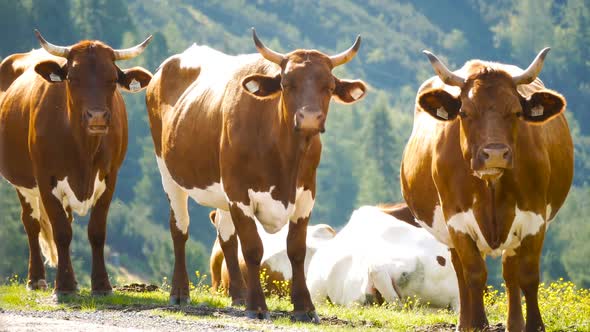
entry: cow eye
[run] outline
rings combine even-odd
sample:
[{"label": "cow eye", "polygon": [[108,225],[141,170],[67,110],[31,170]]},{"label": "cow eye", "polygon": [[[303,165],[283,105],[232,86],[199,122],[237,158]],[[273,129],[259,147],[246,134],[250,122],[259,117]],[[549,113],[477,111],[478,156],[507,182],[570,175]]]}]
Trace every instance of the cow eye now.
[{"label": "cow eye", "polygon": [[461,118],[465,118],[467,117],[467,113],[465,111],[461,110],[459,111],[459,115]]},{"label": "cow eye", "polygon": [[516,112],[515,115],[517,118],[521,118],[523,115],[523,113],[521,112]]}]

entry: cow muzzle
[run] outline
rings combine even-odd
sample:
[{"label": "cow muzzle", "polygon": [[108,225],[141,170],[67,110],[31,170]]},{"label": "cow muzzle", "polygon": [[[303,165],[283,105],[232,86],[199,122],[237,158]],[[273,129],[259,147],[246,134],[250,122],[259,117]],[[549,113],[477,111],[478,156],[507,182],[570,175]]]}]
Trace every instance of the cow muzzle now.
[{"label": "cow muzzle", "polygon": [[314,133],[314,134],[319,132],[321,133],[325,132],[325,121],[326,117],[324,113],[318,110],[316,111],[312,111],[304,108],[297,111],[295,115],[295,129],[298,131],[302,131]]},{"label": "cow muzzle", "polygon": [[512,150],[508,145],[500,143],[491,143],[493,144],[488,144],[480,148],[477,152],[476,157],[472,159],[472,167],[476,175],[483,180],[497,180],[503,173],[507,169],[513,169],[513,157]]},{"label": "cow muzzle", "polygon": [[100,110],[95,110],[89,109],[84,112],[84,117],[86,121],[88,133],[93,136],[106,135],[108,131],[110,120],[110,114],[108,111]]}]

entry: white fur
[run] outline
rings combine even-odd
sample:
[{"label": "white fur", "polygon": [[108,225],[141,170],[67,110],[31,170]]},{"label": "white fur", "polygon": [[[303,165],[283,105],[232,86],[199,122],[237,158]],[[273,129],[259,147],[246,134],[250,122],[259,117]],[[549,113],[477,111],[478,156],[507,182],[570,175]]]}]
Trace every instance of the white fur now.
[{"label": "white fur", "polygon": [[420,220],[416,220],[422,227],[428,231],[439,241],[452,248],[454,247],[450,238],[450,234],[449,234],[446,221],[443,214],[442,209],[440,205],[436,205],[433,214],[433,222],[432,227],[427,225],[426,223]]},{"label": "white fur", "polygon": [[[333,303],[348,305],[365,301],[367,295],[373,295],[377,289],[387,301],[395,301],[397,297],[392,285],[394,281],[404,297],[417,295],[424,302],[429,302],[433,305],[443,307],[449,305],[456,307],[458,299],[458,285],[447,248],[436,240],[425,230],[411,226],[371,206],[365,206],[353,212],[349,222],[334,238],[316,252],[309,266],[307,280],[312,299],[322,301],[328,296]],[[442,267],[437,260],[437,255],[445,258],[446,264]]]},{"label": "white fur", "polygon": [[484,254],[496,257],[501,254],[504,250],[508,250],[507,256],[510,256],[514,249],[518,248],[522,240],[529,235],[534,235],[538,233],[545,222],[542,216],[530,211],[522,211],[516,207],[515,212],[515,216],[510,231],[506,240],[496,249],[491,248],[485,239],[476,221],[472,209],[465,212],[454,214],[448,221],[448,227],[452,228],[457,232],[461,232],[470,236],[476,243],[479,250]]},{"label": "white fur", "polygon": [[235,234],[235,227],[232,220],[230,212],[218,208],[215,219],[215,226],[221,238],[224,242],[227,242],[231,236]]},{"label": "white fur", "polygon": [[46,259],[45,263],[53,267],[57,266],[58,258],[57,249],[53,237],[52,226],[47,215],[41,200],[40,192],[37,186],[33,188],[29,188],[14,186],[25,199],[25,200],[32,210],[31,217],[40,224],[39,242],[43,255]]},{"label": "white fur", "polygon": [[170,201],[170,205],[175,217],[177,227],[183,234],[187,233],[190,220],[188,210],[188,193],[173,180],[164,162],[161,158],[157,157],[157,164],[160,172],[164,190],[167,194]]},{"label": "white fur", "polygon": [[286,207],[281,201],[272,198],[272,192],[276,186],[271,186],[269,192],[258,192],[248,188],[248,192],[250,203],[247,205],[241,202],[237,202],[237,206],[242,210],[245,215],[255,220],[258,220],[263,227],[265,231],[272,234],[276,233],[287,224],[295,209],[295,205],[289,202]]},{"label": "white fur", "polygon": [[297,223],[298,219],[305,218],[309,217],[313,208],[315,201],[310,190],[305,190],[301,187],[297,188],[295,206],[295,210],[290,218],[291,222]]},{"label": "white fur", "polygon": [[51,192],[62,204],[65,211],[70,207],[72,211],[81,216],[85,216],[88,212],[95,204],[102,195],[106,189],[106,184],[104,181],[99,179],[99,175],[97,172],[95,180],[93,192],[90,198],[83,201],[80,201],[71,188],[67,176],[63,179],[58,181],[56,187],[53,188]]}]

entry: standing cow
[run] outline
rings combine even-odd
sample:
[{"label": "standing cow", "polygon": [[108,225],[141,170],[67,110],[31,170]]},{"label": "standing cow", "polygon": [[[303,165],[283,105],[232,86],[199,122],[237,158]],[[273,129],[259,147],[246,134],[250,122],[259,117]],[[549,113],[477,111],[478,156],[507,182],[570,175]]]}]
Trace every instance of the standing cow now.
[{"label": "standing cow", "polygon": [[45,41],[38,31],[34,31],[44,50],[35,50],[26,55],[12,56],[0,65],[0,74],[11,73],[20,74],[4,93],[0,107],[0,174],[15,187],[22,207],[22,219],[29,241],[29,267],[27,288],[32,289],[47,288],[41,251],[53,267],[57,263],[55,294],[59,296],[76,292],[77,285],[70,258],[69,246],[71,241],[73,213],[84,215],[92,209],[88,230],[88,236],[92,249],[92,294],[109,294],[111,289],[104,261],[104,249],[107,213],[115,187],[118,170],[124,160],[127,144],[127,121],[125,105],[117,86],[132,92],[139,91],[149,83],[152,75],[143,68],[120,70],[114,61],[133,58],[141,53],[150,41],[151,37],[139,45],[128,49],[116,50],[99,41],[83,41],[68,47],[57,46]]},{"label": "standing cow", "polygon": [[537,298],[541,251],[546,228],[564,202],[572,182],[573,170],[573,145],[564,112],[566,103],[562,95],[547,89],[537,77],[542,68],[548,48],[541,51],[526,71],[514,66],[477,60],[467,62],[460,70],[452,72],[432,54],[425,51],[437,75],[426,81],[419,89],[416,102],[413,132],[405,149],[401,168],[401,183],[404,197],[418,221],[442,242],[451,247],[452,261],[458,276],[460,295],[459,330],[482,329],[488,325],[483,303],[483,295],[487,277],[484,256],[502,254],[503,274],[506,284],[508,300],[508,331],[522,331],[525,327],[521,306],[521,289],[526,299],[527,308],[526,331],[544,330]]},{"label": "standing cow", "polygon": [[[200,204],[220,209],[220,222],[216,226],[230,275],[229,292],[234,303],[246,301],[248,317],[269,317],[259,278],[260,264],[264,251],[254,222],[259,222],[268,233],[275,233],[288,223],[287,250],[293,273],[291,293],[295,319],[305,321],[319,321],[305,283],[304,269],[306,229],[314,202],[316,186],[315,177],[321,154],[320,132],[324,131],[330,100],[335,99],[348,104],[358,101],[366,94],[364,82],[341,80],[332,75],[332,69],[351,60],[360,48],[360,38],[345,52],[331,57],[314,50],[296,50],[287,54],[278,53],[265,47],[253,31],[253,38],[259,54],[230,56],[204,46],[195,46],[166,60],[155,75],[147,90],[147,104],[159,168],[171,208],[170,227],[175,249],[175,263],[170,299],[172,303],[188,302],[189,298],[188,277],[185,262],[185,247],[189,222],[187,200],[189,196]],[[247,290],[242,281],[237,254],[238,236],[248,269]]]}]

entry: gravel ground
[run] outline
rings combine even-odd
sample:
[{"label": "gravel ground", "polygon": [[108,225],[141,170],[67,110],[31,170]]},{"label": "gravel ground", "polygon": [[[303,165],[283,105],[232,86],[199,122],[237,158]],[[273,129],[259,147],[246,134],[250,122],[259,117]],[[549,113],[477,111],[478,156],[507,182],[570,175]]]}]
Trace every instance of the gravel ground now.
[{"label": "gravel ground", "polygon": [[[162,316],[150,310],[108,310],[86,311],[12,311],[0,309],[0,331],[57,331],[61,332],[68,331],[113,331],[117,332],[128,331],[224,331],[240,332],[244,331],[281,330],[269,322],[256,322],[256,329],[240,326],[252,321],[242,317],[232,317],[222,322],[218,321],[195,320]],[[222,312],[218,317],[226,318]]]}]

